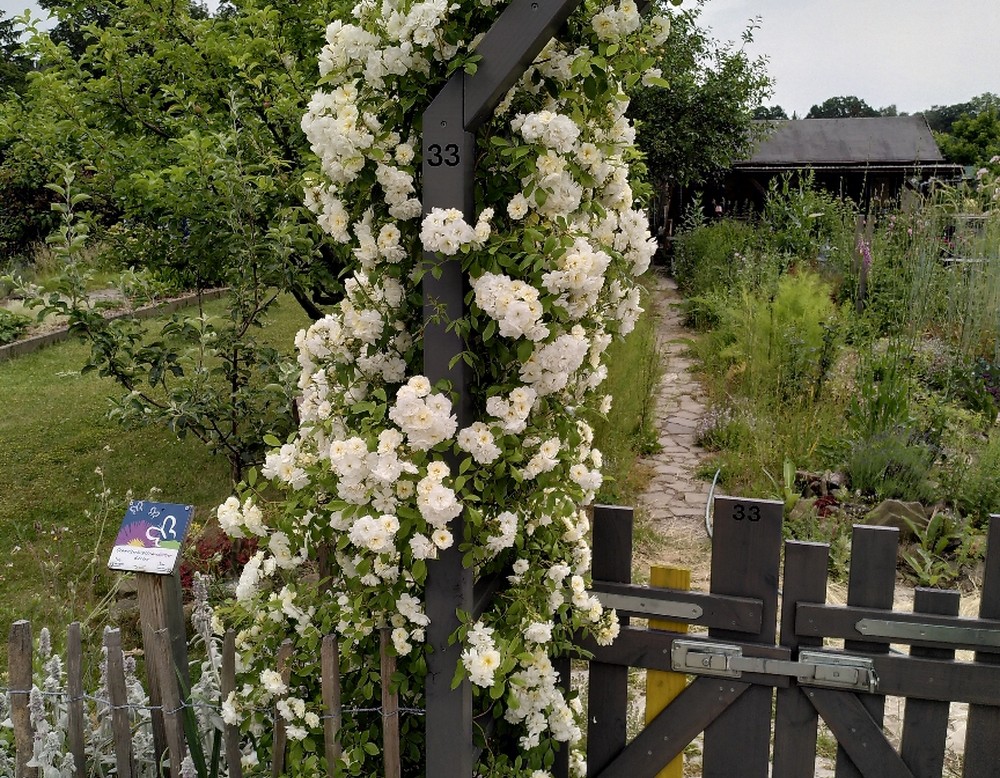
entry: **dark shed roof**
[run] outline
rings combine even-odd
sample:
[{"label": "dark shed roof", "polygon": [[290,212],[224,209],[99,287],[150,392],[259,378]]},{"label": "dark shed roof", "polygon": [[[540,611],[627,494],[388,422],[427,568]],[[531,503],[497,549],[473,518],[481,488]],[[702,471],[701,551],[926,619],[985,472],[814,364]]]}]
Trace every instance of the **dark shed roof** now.
[{"label": "dark shed roof", "polygon": [[765,135],[750,159],[735,163],[735,168],[798,167],[816,165],[849,166],[918,166],[939,165],[945,162],[926,122],[921,116],[900,117],[784,120],[764,122],[773,126],[771,133]]}]

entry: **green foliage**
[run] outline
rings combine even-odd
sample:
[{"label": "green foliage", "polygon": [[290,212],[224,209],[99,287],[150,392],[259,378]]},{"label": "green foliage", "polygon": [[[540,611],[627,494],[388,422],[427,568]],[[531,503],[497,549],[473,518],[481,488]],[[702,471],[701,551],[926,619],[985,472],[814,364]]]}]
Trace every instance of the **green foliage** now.
[{"label": "green foliage", "polygon": [[658,447],[654,410],[656,398],[655,391],[660,372],[660,355],[657,349],[655,316],[648,309],[640,318],[634,330],[623,340],[609,346],[608,363],[610,367],[605,389],[614,401],[608,414],[593,421],[595,445],[602,453],[604,481],[596,501],[606,504],[633,504],[640,489],[635,482],[635,463],[639,455],[653,453]]},{"label": "green foliage", "polygon": [[722,220],[703,224],[682,233],[675,242],[674,273],[680,291],[688,298],[695,298],[707,295],[715,291],[734,288],[739,267],[740,259],[752,254],[757,240],[755,230],[749,225],[735,220]]},{"label": "green foliage", "polygon": [[835,264],[845,256],[856,220],[854,209],[850,204],[815,186],[813,173],[798,176],[785,175],[771,181],[762,221],[770,228],[769,241],[774,250],[802,261],[818,259]]},{"label": "green foliage", "polygon": [[0,345],[7,344],[19,339],[26,330],[32,320],[28,317],[8,310],[0,307]]},{"label": "green foliage", "polygon": [[934,499],[934,491],[928,480],[935,455],[926,445],[913,441],[910,434],[905,431],[893,432],[889,431],[856,442],[844,467],[852,489],[878,500],[889,499],[906,499],[927,501]]},{"label": "green foliage", "polygon": [[765,106],[761,105],[754,109],[751,116],[755,120],[788,120],[789,118],[785,110],[780,105],[770,106]]},{"label": "green foliage", "polygon": [[972,448],[958,464],[957,472],[951,474],[955,506],[965,515],[969,516],[977,523],[983,523],[991,513],[1000,513],[1000,443],[1000,430],[993,428],[985,441]]},{"label": "green foliage", "polygon": [[[662,61],[657,63],[669,88],[653,86],[637,90],[632,96],[629,115],[638,122],[637,144],[644,153],[654,186],[662,191],[671,179],[684,186],[703,181],[726,169],[732,161],[748,151],[755,139],[750,111],[770,95],[771,83],[763,58],[752,59],[744,49],[719,43],[698,25],[699,6],[673,13],[669,43]],[[748,28],[745,37],[752,40],[752,28]]]},{"label": "green foliage", "polygon": [[961,521],[942,511],[936,511],[925,528],[909,523],[917,542],[901,552],[901,558],[905,566],[905,572],[916,586],[939,587],[956,584],[969,565],[982,558],[984,550],[984,538]]},{"label": "green foliage", "polygon": [[937,133],[936,139],[943,155],[951,162],[977,167],[986,166],[994,158],[1000,154],[1000,108],[991,107],[975,114],[964,114],[954,121],[948,133]]},{"label": "green foliage", "polygon": [[712,337],[719,346],[717,357],[724,364],[731,380],[746,396],[769,397],[782,401],[809,402],[818,395],[836,347],[836,312],[829,295],[829,287],[814,273],[805,270],[781,277],[770,300],[764,303],[756,294],[745,289],[739,299],[730,298],[731,304],[724,311]]},{"label": "green foliage", "polygon": [[[314,319],[322,314],[318,306],[340,292],[336,279],[341,260],[303,209],[301,181],[292,171],[303,167],[311,152],[298,124],[316,77],[312,57],[322,42],[322,20],[333,18],[340,5],[336,0],[319,0],[276,7],[244,1],[213,18],[191,3],[121,1],[97,5],[60,2],[60,29],[78,36],[71,45],[34,28],[26,51],[39,62],[21,101],[5,103],[0,121],[0,149],[5,149],[4,165],[14,171],[28,162],[47,166],[44,177],[52,180],[58,164],[76,164],[94,216],[103,225],[117,224],[133,237],[125,266],[146,267],[169,274],[187,287],[228,284],[233,274],[250,272],[257,282],[292,292]],[[252,246],[258,260],[251,271],[246,268],[246,245]]]},{"label": "green foliage", "polygon": [[840,96],[832,97],[817,105],[811,107],[805,118],[811,119],[853,118],[866,117],[877,117],[882,115],[879,111],[872,107],[864,100],[852,95],[853,96]]}]

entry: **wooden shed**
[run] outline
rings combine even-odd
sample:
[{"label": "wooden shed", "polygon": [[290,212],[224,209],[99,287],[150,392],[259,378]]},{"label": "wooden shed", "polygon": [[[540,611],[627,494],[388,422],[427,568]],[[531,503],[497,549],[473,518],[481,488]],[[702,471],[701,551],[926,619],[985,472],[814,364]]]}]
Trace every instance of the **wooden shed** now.
[{"label": "wooden shed", "polygon": [[735,162],[725,182],[725,196],[731,205],[762,207],[769,185],[778,176],[812,171],[817,185],[839,196],[852,198],[863,210],[875,210],[897,204],[905,190],[921,191],[932,180],[955,180],[961,177],[962,168],[945,161],[925,120],[920,115],[897,117],[786,120],[760,122],[768,126],[750,159]]}]

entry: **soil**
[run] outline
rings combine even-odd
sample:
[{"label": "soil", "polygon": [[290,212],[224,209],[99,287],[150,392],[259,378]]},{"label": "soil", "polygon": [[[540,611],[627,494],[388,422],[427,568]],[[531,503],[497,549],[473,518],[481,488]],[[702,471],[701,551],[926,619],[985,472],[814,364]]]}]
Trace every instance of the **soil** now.
[{"label": "soil", "polygon": [[[648,484],[636,507],[637,525],[634,571],[637,580],[646,580],[645,572],[653,565],[680,567],[691,570],[691,589],[709,591],[711,551],[706,515],[713,484],[698,475],[706,471],[708,454],[697,445],[698,429],[706,412],[704,395],[692,370],[692,361],[686,354],[686,344],[695,334],[684,327],[678,306],[680,300],[674,282],[662,272],[653,277],[652,305],[657,322],[657,339],[664,370],[657,392],[656,415],[661,451],[643,459],[640,465],[649,476]],[[946,775],[957,775],[964,743],[966,705],[952,705],[952,719],[949,729]],[[898,745],[905,703],[901,698],[886,698],[885,729],[890,740]],[[817,758],[816,777],[834,776],[835,754],[832,737],[821,723],[821,755]],[[900,579],[895,592],[895,610],[912,611],[913,588]],[[846,603],[846,584],[830,583],[827,601],[832,604]],[[699,744],[696,740],[685,768],[685,775],[700,775]],[[978,612],[978,598],[963,597],[962,614],[971,616]],[[905,646],[892,646],[896,650],[905,652]],[[644,708],[644,702],[639,698],[636,704]]]}]

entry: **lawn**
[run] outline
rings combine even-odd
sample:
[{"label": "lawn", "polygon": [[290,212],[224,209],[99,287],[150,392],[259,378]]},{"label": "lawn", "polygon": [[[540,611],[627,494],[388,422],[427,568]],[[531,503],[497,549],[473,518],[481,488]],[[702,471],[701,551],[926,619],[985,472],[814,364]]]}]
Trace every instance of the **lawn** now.
[{"label": "lawn", "polygon": [[[57,630],[73,619],[86,619],[117,579],[106,570],[106,563],[128,494],[147,498],[153,489],[160,501],[195,504],[195,522],[204,522],[229,492],[228,465],[222,457],[214,457],[194,438],[178,440],[163,426],[126,429],[107,417],[108,397],[118,389],[94,373],[80,374],[89,348],[74,339],[0,365],[0,396],[4,412],[0,420],[0,449],[3,453],[0,488],[0,623],[7,624],[22,617]],[[268,341],[291,354],[294,332],[308,322],[296,304],[288,298],[274,308],[265,335]],[[222,313],[222,301],[210,305],[209,312]],[[104,614],[94,620],[94,629],[103,628]]]}]

